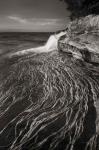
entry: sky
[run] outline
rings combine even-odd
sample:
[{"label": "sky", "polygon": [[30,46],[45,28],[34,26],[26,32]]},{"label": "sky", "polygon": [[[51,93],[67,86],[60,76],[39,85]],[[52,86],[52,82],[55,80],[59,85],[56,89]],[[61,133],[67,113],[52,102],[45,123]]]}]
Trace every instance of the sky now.
[{"label": "sky", "polygon": [[65,8],[67,7],[65,3],[58,0],[0,0],[0,31],[31,31],[29,32],[33,31],[40,32],[45,31],[43,32],[56,31],[62,29],[64,29],[69,20],[69,18],[70,12]]}]

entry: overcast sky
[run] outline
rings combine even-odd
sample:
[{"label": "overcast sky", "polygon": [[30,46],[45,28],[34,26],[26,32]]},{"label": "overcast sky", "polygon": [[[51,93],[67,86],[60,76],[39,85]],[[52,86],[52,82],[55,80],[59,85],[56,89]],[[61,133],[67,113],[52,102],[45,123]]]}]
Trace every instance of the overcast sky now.
[{"label": "overcast sky", "polygon": [[57,0],[0,0],[0,31],[55,31],[64,28],[68,22],[68,17],[70,13],[66,10],[66,4]]}]

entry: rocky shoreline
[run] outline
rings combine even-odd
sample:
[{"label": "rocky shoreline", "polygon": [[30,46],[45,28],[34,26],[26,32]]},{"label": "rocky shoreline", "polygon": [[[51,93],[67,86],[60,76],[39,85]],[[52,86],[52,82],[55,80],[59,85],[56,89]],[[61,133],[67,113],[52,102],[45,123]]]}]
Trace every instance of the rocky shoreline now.
[{"label": "rocky shoreline", "polygon": [[[27,54],[19,57],[5,58],[2,60],[0,60],[0,150],[99,150],[99,112],[98,108],[99,104],[99,65],[94,64],[91,62],[98,62],[94,55],[98,55],[94,50],[93,58],[90,58],[91,52],[88,48],[83,51],[81,46],[85,38],[85,34],[82,35],[81,33],[85,33],[86,25],[84,26],[82,32],[75,30],[77,23],[76,21],[72,22],[66,35],[59,40],[59,50],[52,51],[47,53],[33,54]],[[89,35],[88,40],[91,46],[93,40],[92,40]],[[93,34],[91,38],[94,39],[94,44],[97,41]],[[94,18],[92,16],[88,16],[89,21]],[[66,40],[68,38],[70,42],[67,45]],[[77,37],[79,42],[79,46],[78,48],[77,41]],[[75,38],[76,42],[73,42]]]},{"label": "rocky shoreline", "polygon": [[98,23],[99,19],[99,16],[94,16],[90,15],[84,18],[79,19],[79,21],[77,20],[70,23],[67,28],[67,32],[66,35],[60,38],[58,45],[59,50],[63,51],[67,53],[71,53],[73,57],[86,61],[94,63],[99,63],[99,27]]}]

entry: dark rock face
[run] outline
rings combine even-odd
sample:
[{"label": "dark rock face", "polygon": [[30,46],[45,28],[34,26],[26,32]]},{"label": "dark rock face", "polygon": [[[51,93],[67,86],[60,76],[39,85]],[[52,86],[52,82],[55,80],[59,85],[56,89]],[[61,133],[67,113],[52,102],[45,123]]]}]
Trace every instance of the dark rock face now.
[{"label": "dark rock face", "polygon": [[[0,150],[99,150],[99,122],[98,112],[99,87],[99,64],[96,65],[90,62],[86,62],[84,58],[82,59],[75,58],[72,52],[72,48],[70,46],[71,51],[68,53],[66,48],[61,48],[61,51],[55,51],[47,53],[27,55],[19,57],[14,57],[10,59],[6,59],[0,60]],[[73,47],[77,49],[77,55],[79,48],[82,52],[84,50],[73,45]],[[79,42],[82,38],[80,40],[80,33],[78,34]],[[67,31],[72,35],[74,32]],[[73,38],[69,38],[70,41]],[[66,43],[64,45],[68,46]],[[90,53],[89,48],[88,51]],[[81,42],[78,43],[81,44]]]}]

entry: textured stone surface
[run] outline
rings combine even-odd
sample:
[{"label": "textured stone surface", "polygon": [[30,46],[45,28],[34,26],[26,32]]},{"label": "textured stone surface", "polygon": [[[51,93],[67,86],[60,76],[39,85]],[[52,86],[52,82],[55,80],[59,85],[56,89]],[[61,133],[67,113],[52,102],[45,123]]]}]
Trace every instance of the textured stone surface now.
[{"label": "textured stone surface", "polygon": [[92,62],[99,63],[99,17],[98,15],[96,16],[89,15],[89,16],[82,18],[78,20],[76,20],[70,23],[67,29],[67,32],[65,36],[60,38],[59,43],[59,49],[68,53],[68,52],[72,53],[73,56],[78,58],[81,59],[81,58],[85,60],[86,61]]},{"label": "textured stone surface", "polygon": [[[82,45],[82,33],[75,33],[77,24],[75,20],[75,22],[71,23],[69,29],[65,37],[67,40],[67,34],[69,39],[70,43],[66,43],[59,47],[61,49],[58,51],[53,51],[48,53],[36,54],[27,54],[20,57],[13,57],[9,59],[7,58],[0,60],[0,150],[99,150],[99,129],[98,125],[99,119],[98,115],[99,115],[99,73],[99,64],[92,63],[92,59],[89,59],[89,56],[82,54],[83,49],[81,45]],[[91,53],[88,46],[87,51]],[[94,53],[97,57],[97,53],[95,50]],[[86,31],[83,24],[84,32]],[[88,63],[86,60],[88,56]],[[90,44],[93,42],[91,40]],[[78,38],[78,42],[76,38]],[[68,45],[70,46],[68,49]]]}]

